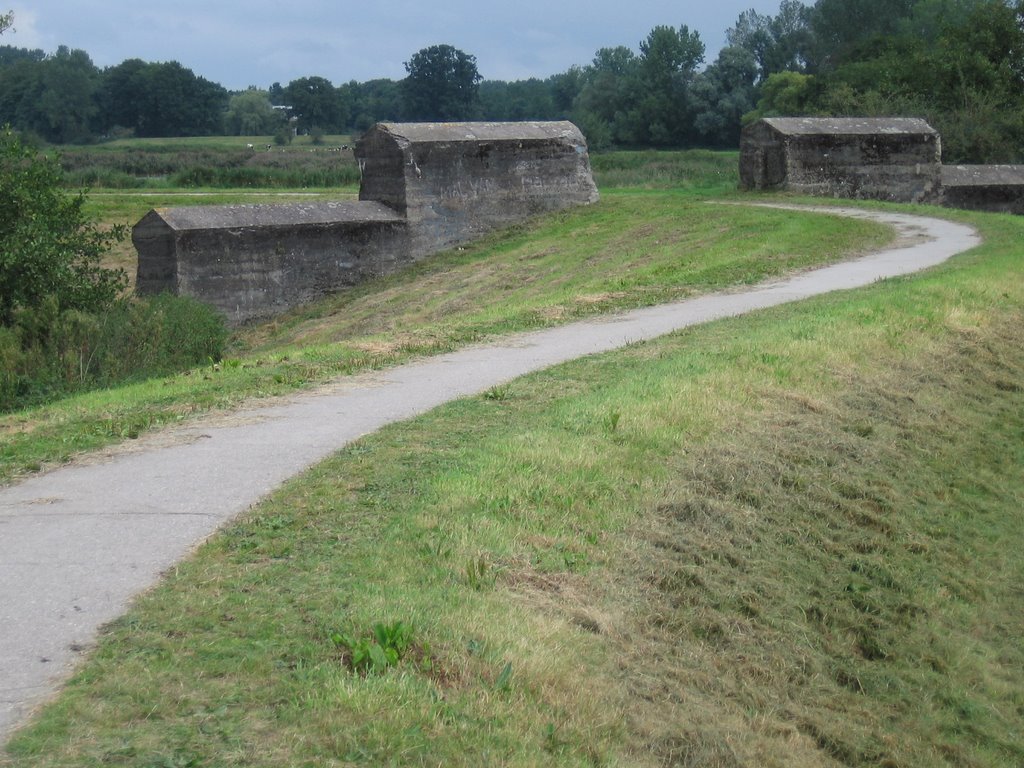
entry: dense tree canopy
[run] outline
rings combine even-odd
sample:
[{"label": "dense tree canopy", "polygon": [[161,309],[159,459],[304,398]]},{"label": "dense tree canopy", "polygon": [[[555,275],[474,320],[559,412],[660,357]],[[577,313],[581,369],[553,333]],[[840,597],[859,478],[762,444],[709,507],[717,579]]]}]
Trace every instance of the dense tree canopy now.
[{"label": "dense tree canopy", "polygon": [[301,78],[290,82],[283,92],[285,102],[297,119],[299,131],[309,131],[315,129],[332,132],[342,132],[349,124],[349,111],[340,91],[326,78],[316,76]]},{"label": "dense tree canopy", "polygon": [[275,110],[267,91],[263,91],[256,88],[252,88],[231,97],[224,119],[225,132],[231,135],[248,136],[271,135],[277,132],[283,123],[285,118],[281,111]]},{"label": "dense tree canopy", "polygon": [[726,32],[727,46],[704,67],[704,41],[687,26],[658,25],[634,47],[623,45],[599,48],[591,62],[551,76],[512,82],[482,79],[475,57],[450,45],[437,45],[415,52],[406,63],[407,77],[400,81],[384,79],[335,85],[318,75],[231,95],[176,63],[154,64],[136,59],[99,71],[84,52],[60,48],[54,54],[0,46],[0,120],[54,143],[84,141],[110,133],[156,136],[226,133],[270,135],[282,124],[284,109],[300,131],[360,132],[380,120],[496,120],[571,119],[581,127],[592,147],[736,147],[742,121],[773,114],[906,115],[925,117],[942,133],[945,157],[952,161],[1024,162],[1024,0],[781,0],[776,15],[745,10]]}]

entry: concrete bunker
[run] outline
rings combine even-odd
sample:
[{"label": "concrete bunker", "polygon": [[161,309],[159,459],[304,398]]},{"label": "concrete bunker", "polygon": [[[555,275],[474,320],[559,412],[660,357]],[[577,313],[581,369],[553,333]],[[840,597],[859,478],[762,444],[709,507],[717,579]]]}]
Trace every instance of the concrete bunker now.
[{"label": "concrete bunker", "polygon": [[378,123],[355,144],[362,177],[358,201],[272,205],[206,206],[154,209],[136,224],[131,237],[139,255],[136,291],[142,294],[169,292],[193,297],[217,307],[233,325],[268,317],[317,297],[394,270],[411,261],[436,253],[536,214],[594,202],[599,198],[592,176],[585,138],[570,122],[529,123]]},{"label": "concrete bunker", "polygon": [[131,237],[138,252],[136,291],[143,295],[164,292],[192,296],[218,309],[233,325],[275,314],[324,294],[395,269],[404,261],[407,229],[400,215],[381,203],[352,201],[267,205],[206,206],[154,209],[136,224]]},{"label": "concrete bunker", "polygon": [[356,143],[355,152],[361,172],[360,200],[380,201],[402,214],[409,223],[413,259],[474,239],[491,230],[537,214],[596,201],[599,196],[592,177],[585,138],[572,122],[490,123],[378,123]]},{"label": "concrete bunker", "polygon": [[926,202],[938,198],[941,181],[941,141],[938,133],[923,120],[916,118],[842,118],[775,117],[762,119],[745,127],[741,135],[740,180],[745,189],[784,189],[812,195],[908,202]]},{"label": "concrete bunker", "polygon": [[954,165],[942,167],[942,201],[945,206],[957,208],[1024,215],[1024,165]]}]

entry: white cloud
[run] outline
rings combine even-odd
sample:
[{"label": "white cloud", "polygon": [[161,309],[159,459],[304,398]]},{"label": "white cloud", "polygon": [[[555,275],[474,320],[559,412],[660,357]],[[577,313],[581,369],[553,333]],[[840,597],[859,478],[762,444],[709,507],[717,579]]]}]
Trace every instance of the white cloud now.
[{"label": "white cloud", "polygon": [[776,13],[780,0],[718,0],[714,3],[680,3],[676,0],[636,0],[627,4],[602,0],[518,0],[514,3],[482,4],[477,0],[391,0],[388,4],[338,4],[324,0],[295,0],[283,6],[278,0],[177,0],[173,3],[142,0],[40,0],[16,0],[14,32],[3,34],[0,44],[54,51],[59,44],[86,51],[99,67],[112,66],[132,57],[150,61],[177,61],[207,79],[234,90],[317,75],[336,83],[405,77],[403,63],[418,50],[434,44],[449,44],[476,56],[482,76],[491,79],[544,78],[577,65],[587,65],[600,47],[622,45],[635,48],[655,25],[685,25],[700,32],[712,61],[727,29],[748,6],[764,13]]},{"label": "white cloud", "polygon": [[35,49],[40,48],[46,49],[49,43],[39,31],[37,15],[31,10],[23,6],[14,5],[12,9],[14,15],[12,27],[6,31],[0,39],[4,45],[9,45],[21,48]]}]

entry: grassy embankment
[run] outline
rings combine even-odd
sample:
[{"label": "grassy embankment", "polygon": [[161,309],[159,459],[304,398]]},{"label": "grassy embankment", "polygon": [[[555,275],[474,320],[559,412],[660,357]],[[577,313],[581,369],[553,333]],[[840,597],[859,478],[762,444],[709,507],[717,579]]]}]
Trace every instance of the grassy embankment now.
[{"label": "grassy embankment", "polygon": [[[983,248],[927,275],[720,323],[529,377],[488,397],[469,399],[362,441],[291,485],[209,544],[111,630],[66,694],[13,747],[11,762],[37,765],[248,765],[413,764],[1014,765],[1022,759],[1021,631],[1022,349],[1020,221],[974,216],[989,238]],[[348,671],[333,633],[365,637],[377,621],[413,626],[412,649],[394,670],[364,677]]]},{"label": "grassy embankment", "polygon": [[[1024,625],[1022,500],[1024,496],[1024,221],[1012,217],[952,214],[980,226],[986,244],[929,273],[718,323],[547,371],[368,437],[296,480],[207,544],[109,630],[63,695],[9,745],[8,760],[15,765],[774,765],[1009,766],[1024,763]],[[506,250],[535,257],[551,246],[571,251],[572,235],[622,207],[651,226],[669,214],[655,194],[606,195],[605,208],[556,220],[474,251],[478,270],[496,269]],[[720,236],[733,247],[779,235],[776,214],[696,206],[669,194],[674,211],[707,238],[689,247],[711,248]],[[368,675],[350,672],[351,646],[368,648],[375,623],[411,627],[411,644],[397,665]],[[323,318],[295,316],[260,338],[327,339]],[[458,254],[442,266],[456,292],[471,278]],[[824,238],[836,222],[789,217]],[[401,280],[376,287],[399,302]],[[626,227],[618,249],[642,239]],[[574,295],[609,292],[587,285]]]},{"label": "grassy embankment", "polygon": [[[853,248],[867,248],[889,237],[884,229],[866,222],[837,221],[825,226],[818,216],[708,205],[710,194],[726,194],[735,184],[734,157],[697,153],[684,155],[612,156],[597,162],[616,166],[609,170],[620,181],[667,185],[690,169],[688,185],[669,189],[614,189],[607,186],[601,204],[549,217],[452,253],[430,259],[402,273],[347,292],[238,335],[228,359],[217,365],[174,377],[91,393],[36,409],[0,416],[0,481],[67,459],[76,453],[114,442],[210,408],[232,407],[247,398],[281,394],[346,373],[389,365],[415,355],[444,351],[497,334],[546,326],[601,312],[658,302],[757,280],[839,258]],[[109,221],[155,204],[129,195],[106,196],[95,202]],[[247,200],[250,193],[223,193],[219,200]]]}]

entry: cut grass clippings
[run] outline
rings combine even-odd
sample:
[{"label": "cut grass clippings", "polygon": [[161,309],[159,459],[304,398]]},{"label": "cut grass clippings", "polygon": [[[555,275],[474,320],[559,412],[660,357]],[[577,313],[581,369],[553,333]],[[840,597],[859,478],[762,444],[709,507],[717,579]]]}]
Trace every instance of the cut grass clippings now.
[{"label": "cut grass clippings", "polygon": [[823,217],[819,214],[714,205],[704,195],[669,191],[611,191],[597,205],[547,217],[495,235],[482,242],[423,261],[399,273],[338,294],[240,333],[227,360],[186,374],[93,393],[28,411],[0,416],[0,482],[67,460],[72,456],[214,408],[229,408],[251,398],[284,394],[341,375],[390,365],[413,356],[443,352],[492,336],[544,327],[599,313],[653,304],[757,281],[843,258],[891,240],[891,230],[876,223]]},{"label": "cut grass clippings", "polygon": [[[982,229],[985,245],[927,273],[727,320],[544,371],[365,438],[287,485],[210,541],[110,628],[61,696],[8,745],[7,763],[19,766],[181,765],[258,766],[399,765],[1004,766],[1024,764],[1024,564],[1024,258],[1024,221],[1013,217],[957,214]],[[354,672],[335,634],[372,646],[377,628],[398,622],[412,629],[403,658],[377,673]]]}]

